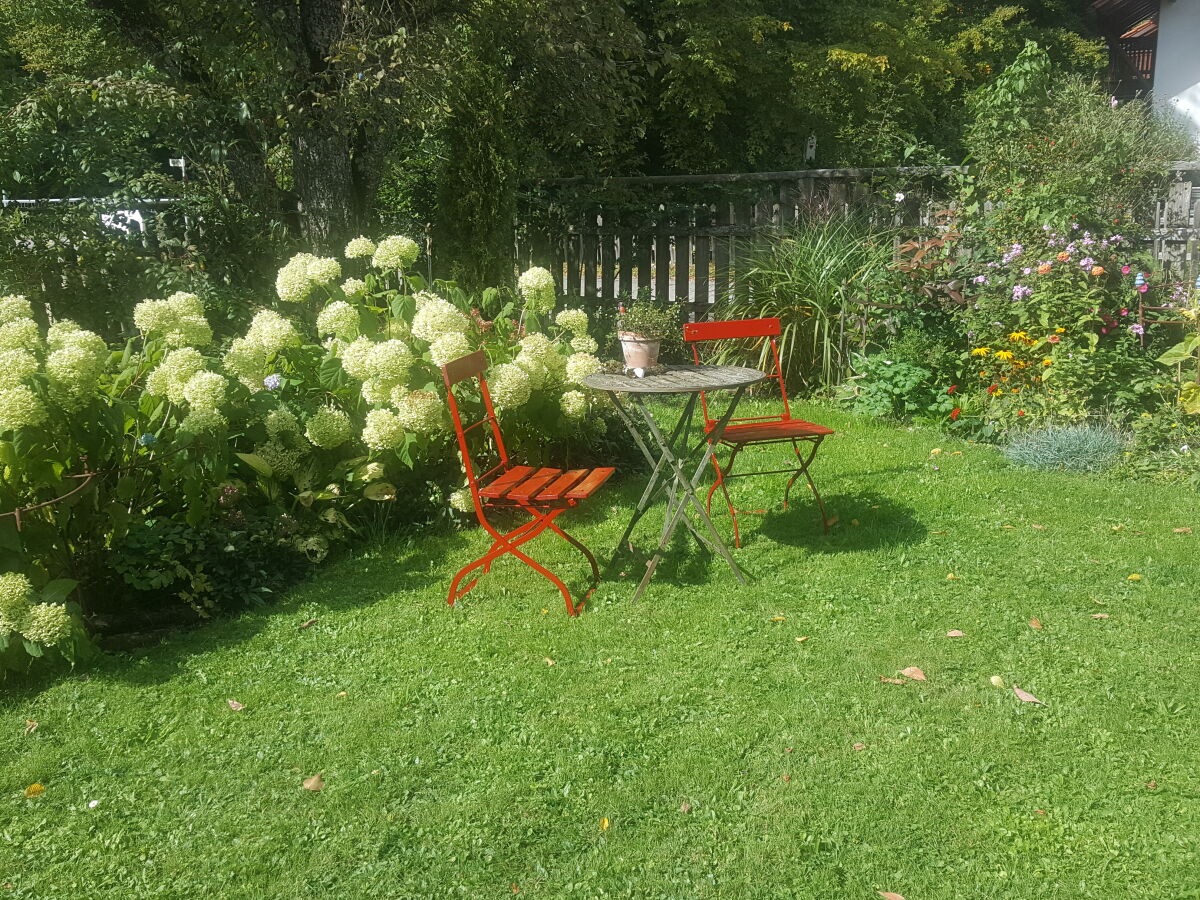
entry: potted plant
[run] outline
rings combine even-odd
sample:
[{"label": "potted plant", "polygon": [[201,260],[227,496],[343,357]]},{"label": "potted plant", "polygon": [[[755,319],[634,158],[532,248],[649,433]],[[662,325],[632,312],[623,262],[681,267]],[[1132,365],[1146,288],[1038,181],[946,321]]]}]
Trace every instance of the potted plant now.
[{"label": "potted plant", "polygon": [[622,307],[620,311],[617,330],[627,370],[636,369],[648,369],[657,365],[662,340],[670,336],[678,326],[675,313],[671,310],[645,302],[638,302],[627,309]]}]

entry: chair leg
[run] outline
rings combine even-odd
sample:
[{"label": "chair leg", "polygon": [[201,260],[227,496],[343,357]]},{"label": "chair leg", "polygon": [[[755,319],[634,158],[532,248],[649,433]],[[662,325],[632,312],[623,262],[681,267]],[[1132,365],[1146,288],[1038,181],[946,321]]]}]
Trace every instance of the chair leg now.
[{"label": "chair leg", "polygon": [[789,493],[792,486],[799,476],[803,474],[814,496],[818,509],[824,534],[829,534],[828,519],[823,501],[809,470],[810,464],[813,462],[824,436],[808,441],[812,446],[806,458],[801,452],[795,439],[792,440],[792,446],[800,465],[790,478],[784,492],[784,508],[787,508]]},{"label": "chair leg", "polygon": [[[585,600],[590,598],[600,581],[600,571],[596,560],[593,554],[585,545],[568,533],[553,521],[548,521],[549,528],[582,553],[588,562],[592,572],[593,579],[590,587],[584,595]],[[531,509],[525,508],[532,515],[539,515]]]},{"label": "chair leg", "polygon": [[728,475],[732,474],[734,463],[739,450],[735,447],[731,452],[727,465],[723,472],[718,464],[714,453],[713,462],[717,472],[717,478],[713,487],[721,489],[731,516],[736,548],[741,549],[739,524],[736,510],[725,483]]},{"label": "chair leg", "polygon": [[481,520],[481,524],[493,535],[494,540],[487,553],[458,571],[452,580],[448,594],[448,605],[453,606],[457,600],[466,595],[478,583],[478,577],[474,578],[459,591],[458,587],[464,576],[477,569],[482,567],[485,573],[489,572],[493,562],[507,553],[517,553],[516,548],[538,536],[551,523],[548,517],[536,516],[532,520],[505,534],[501,534],[494,530],[486,520]]}]

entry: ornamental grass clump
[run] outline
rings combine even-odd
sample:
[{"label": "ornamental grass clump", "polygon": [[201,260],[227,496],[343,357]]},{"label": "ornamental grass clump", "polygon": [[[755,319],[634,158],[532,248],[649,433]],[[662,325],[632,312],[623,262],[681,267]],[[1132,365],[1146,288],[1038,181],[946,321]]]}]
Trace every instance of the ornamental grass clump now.
[{"label": "ornamental grass clump", "polygon": [[1099,472],[1111,468],[1119,461],[1127,441],[1125,434],[1110,425],[1082,424],[1078,425],[1052,426],[1029,431],[1015,438],[1003,451],[1006,458],[1015,463],[1040,469],[1079,472]]}]

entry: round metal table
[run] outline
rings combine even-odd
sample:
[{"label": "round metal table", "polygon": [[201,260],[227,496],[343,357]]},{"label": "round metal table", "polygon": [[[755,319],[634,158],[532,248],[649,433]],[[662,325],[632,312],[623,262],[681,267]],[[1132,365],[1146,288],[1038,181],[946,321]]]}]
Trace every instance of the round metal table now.
[{"label": "round metal table", "polygon": [[[638,378],[623,375],[593,374],[583,380],[587,387],[607,393],[638,447],[652,468],[652,474],[632,517],[613,554],[613,561],[624,549],[636,525],[661,490],[667,494],[667,508],[659,543],[634,594],[635,601],[648,585],[677,526],[682,522],[699,543],[723,558],[742,584],[747,579],[717,531],[696,491],[711,457],[736,409],[745,388],[766,379],[766,374],[756,369],[735,366],[685,365],[666,367],[667,372]],[[695,445],[688,447],[688,434],[696,404],[702,391],[733,390],[733,395],[721,418]],[[683,410],[669,437],[659,426],[644,401],[648,395],[688,394]],[[641,418],[650,439],[646,440],[633,415],[620,400],[623,393]],[[699,518],[699,526],[686,514],[690,504]],[[698,454],[700,458],[692,474],[688,473],[687,466]],[[651,445],[657,445],[659,451],[656,457]]]}]

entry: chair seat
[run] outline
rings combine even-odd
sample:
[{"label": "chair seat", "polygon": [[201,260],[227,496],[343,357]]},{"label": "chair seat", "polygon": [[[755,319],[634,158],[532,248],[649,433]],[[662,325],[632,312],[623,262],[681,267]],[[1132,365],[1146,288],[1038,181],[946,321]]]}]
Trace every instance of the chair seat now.
[{"label": "chair seat", "polygon": [[[760,442],[782,441],[791,439],[821,437],[834,434],[833,430],[821,425],[797,419],[789,419],[781,421],[761,422],[728,425],[722,436],[722,442],[741,445]],[[712,431],[711,425],[707,430]]]},{"label": "chair seat", "polygon": [[528,466],[515,466],[500,474],[479,491],[480,497],[499,503],[523,504],[560,503],[585,499],[593,494],[616,470],[611,467],[574,469],[565,472],[555,468],[535,468]]}]

